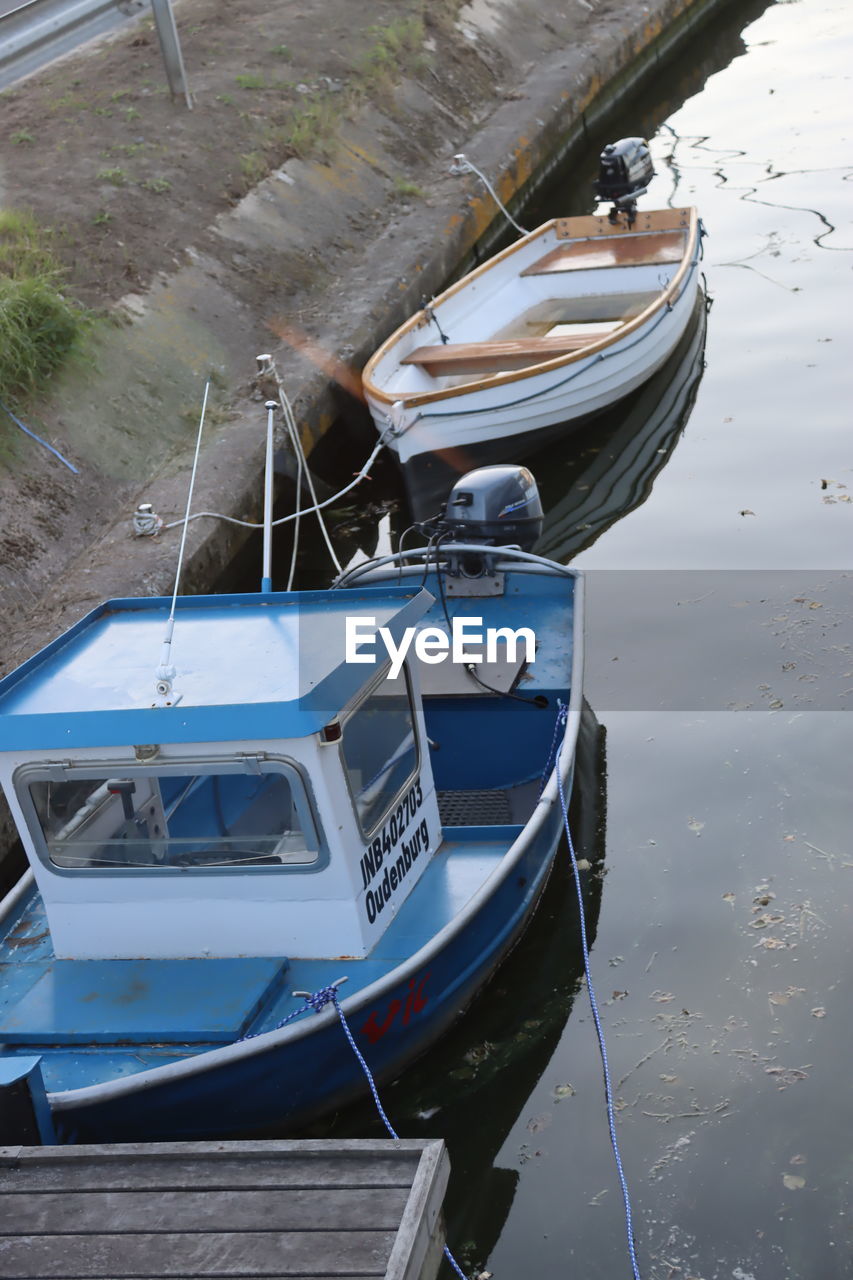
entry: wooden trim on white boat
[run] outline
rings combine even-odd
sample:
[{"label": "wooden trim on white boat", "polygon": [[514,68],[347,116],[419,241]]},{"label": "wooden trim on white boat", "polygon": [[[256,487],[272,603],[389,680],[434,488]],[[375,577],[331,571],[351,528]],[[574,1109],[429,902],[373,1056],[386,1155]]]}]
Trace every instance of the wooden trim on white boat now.
[{"label": "wooden trim on white boat", "polygon": [[571,353],[591,344],[611,330],[601,329],[571,335],[514,340],[440,344],[419,347],[401,360],[400,364],[417,364],[433,376],[456,375],[470,373],[490,373],[524,368],[532,363],[542,363],[543,359]]},{"label": "wooden trim on white boat", "polygon": [[[551,219],[498,253],[464,276],[434,299],[431,307],[444,302],[458,292],[530,243],[544,236],[546,232],[556,229],[556,219]],[[390,395],[384,392],[372,382],[372,370],[389,351],[396,345],[403,335],[415,329],[428,326],[431,322],[426,312],[422,310],[417,312],[393,332],[369,359],[362,373],[362,383],[369,386],[372,394],[390,404],[402,397],[398,395]]]},{"label": "wooden trim on white boat", "polygon": [[[670,230],[686,226],[682,260],[671,281],[644,310],[603,337],[573,352],[515,370],[495,374],[479,380],[441,389],[413,392],[395,390],[392,394],[376,386],[371,377],[372,371],[407,332],[431,323],[424,311],[419,312],[392,334],[370,359],[363,372],[363,385],[375,400],[389,406],[398,401],[409,407],[420,407],[470,394],[485,388],[518,382],[525,378],[573,364],[616,344],[648,323],[655,313],[679,296],[682,284],[696,253],[699,220],[695,206],[671,210],[652,211],[639,217],[631,234],[641,235],[648,230]],[[562,236],[600,234],[593,227],[602,226],[601,234],[625,234],[624,226],[613,227],[606,218],[589,216],[550,221],[471,272],[438,297],[432,305],[438,305],[506,258],[549,230],[562,227]]]},{"label": "wooden trim on white boat", "polygon": [[638,211],[634,222],[629,228],[625,221],[611,222],[607,215],[589,215],[554,219],[555,232],[558,239],[583,239],[593,237],[625,236],[688,228],[691,222],[691,215],[695,212],[690,206],[673,209]]},{"label": "wooden trim on white boat", "polygon": [[521,278],[571,271],[671,263],[680,261],[684,252],[686,228],[673,231],[643,233],[636,236],[613,238],[600,237],[571,241],[559,245],[520,273]]}]

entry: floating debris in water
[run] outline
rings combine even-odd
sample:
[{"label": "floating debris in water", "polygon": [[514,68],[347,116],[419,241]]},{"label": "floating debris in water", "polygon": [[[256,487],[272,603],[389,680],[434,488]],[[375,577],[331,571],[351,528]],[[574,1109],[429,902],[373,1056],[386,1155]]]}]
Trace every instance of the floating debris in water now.
[{"label": "floating debris in water", "polygon": [[780,1091],[792,1084],[808,1079],[808,1070],[812,1064],[802,1068],[787,1068],[776,1066],[768,1066],[764,1068],[766,1074],[774,1077]]},{"label": "floating debris in water", "polygon": [[768,998],[771,1005],[781,1006],[787,1004],[794,997],[798,995],[805,994],[805,988],[789,986],[785,992],[771,992]]},{"label": "floating debris in water", "polygon": [[762,929],[774,924],[782,923],[784,919],[783,915],[768,913],[765,912],[750,922],[750,928]]}]

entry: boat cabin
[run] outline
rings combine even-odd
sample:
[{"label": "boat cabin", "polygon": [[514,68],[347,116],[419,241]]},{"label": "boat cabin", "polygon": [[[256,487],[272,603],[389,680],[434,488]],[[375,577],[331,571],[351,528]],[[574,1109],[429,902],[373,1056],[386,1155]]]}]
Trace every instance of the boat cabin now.
[{"label": "boat cabin", "polygon": [[[179,598],[172,647],[177,674],[168,697],[158,694],[155,674],[171,601],[151,598],[109,601],[0,683],[0,777],[44,902],[55,955],[61,959],[191,958],[254,956],[366,957],[414,886],[442,839],[416,669],[389,678],[389,661],[346,661],[346,619],[358,617],[362,639],[385,627],[396,641],[429,610],[434,598],[422,589],[394,586],[359,590]],[[367,639],[369,654],[386,651]]]}]

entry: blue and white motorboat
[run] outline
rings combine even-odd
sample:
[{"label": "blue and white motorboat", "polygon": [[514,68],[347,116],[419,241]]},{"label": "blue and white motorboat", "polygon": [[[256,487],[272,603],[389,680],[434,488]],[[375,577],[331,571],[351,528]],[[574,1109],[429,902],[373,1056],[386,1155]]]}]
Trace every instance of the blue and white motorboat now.
[{"label": "blue and white motorboat", "polygon": [[[523,931],[548,877],[563,828],[582,702],[582,582],[577,573],[527,552],[542,526],[534,478],[523,468],[496,467],[466,477],[453,489],[444,520],[422,549],[360,565],[327,591],[273,592],[266,550],[262,591],[253,595],[121,599],[104,603],[0,683],[0,776],[30,867],[0,906],[0,1087],[26,1080],[42,1133],[64,1142],[194,1138],[299,1126],[366,1090],[363,1072],[344,1035],[339,1009],[377,1080],[393,1078],[461,1015]],[[5,1110],[3,1141],[27,1140]]]}]

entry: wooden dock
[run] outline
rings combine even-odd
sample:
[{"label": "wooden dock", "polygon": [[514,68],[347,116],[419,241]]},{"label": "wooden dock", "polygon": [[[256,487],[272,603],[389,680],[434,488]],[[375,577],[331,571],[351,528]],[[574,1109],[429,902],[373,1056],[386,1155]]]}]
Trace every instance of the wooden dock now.
[{"label": "wooden dock", "polygon": [[199,1280],[203,1278],[349,1280],[376,1276],[390,1280],[433,1280],[438,1271],[444,1240],[441,1207],[450,1164],[442,1141],[318,1140],[138,1144],[0,1148],[0,1275],[6,1280],[84,1280]]}]

